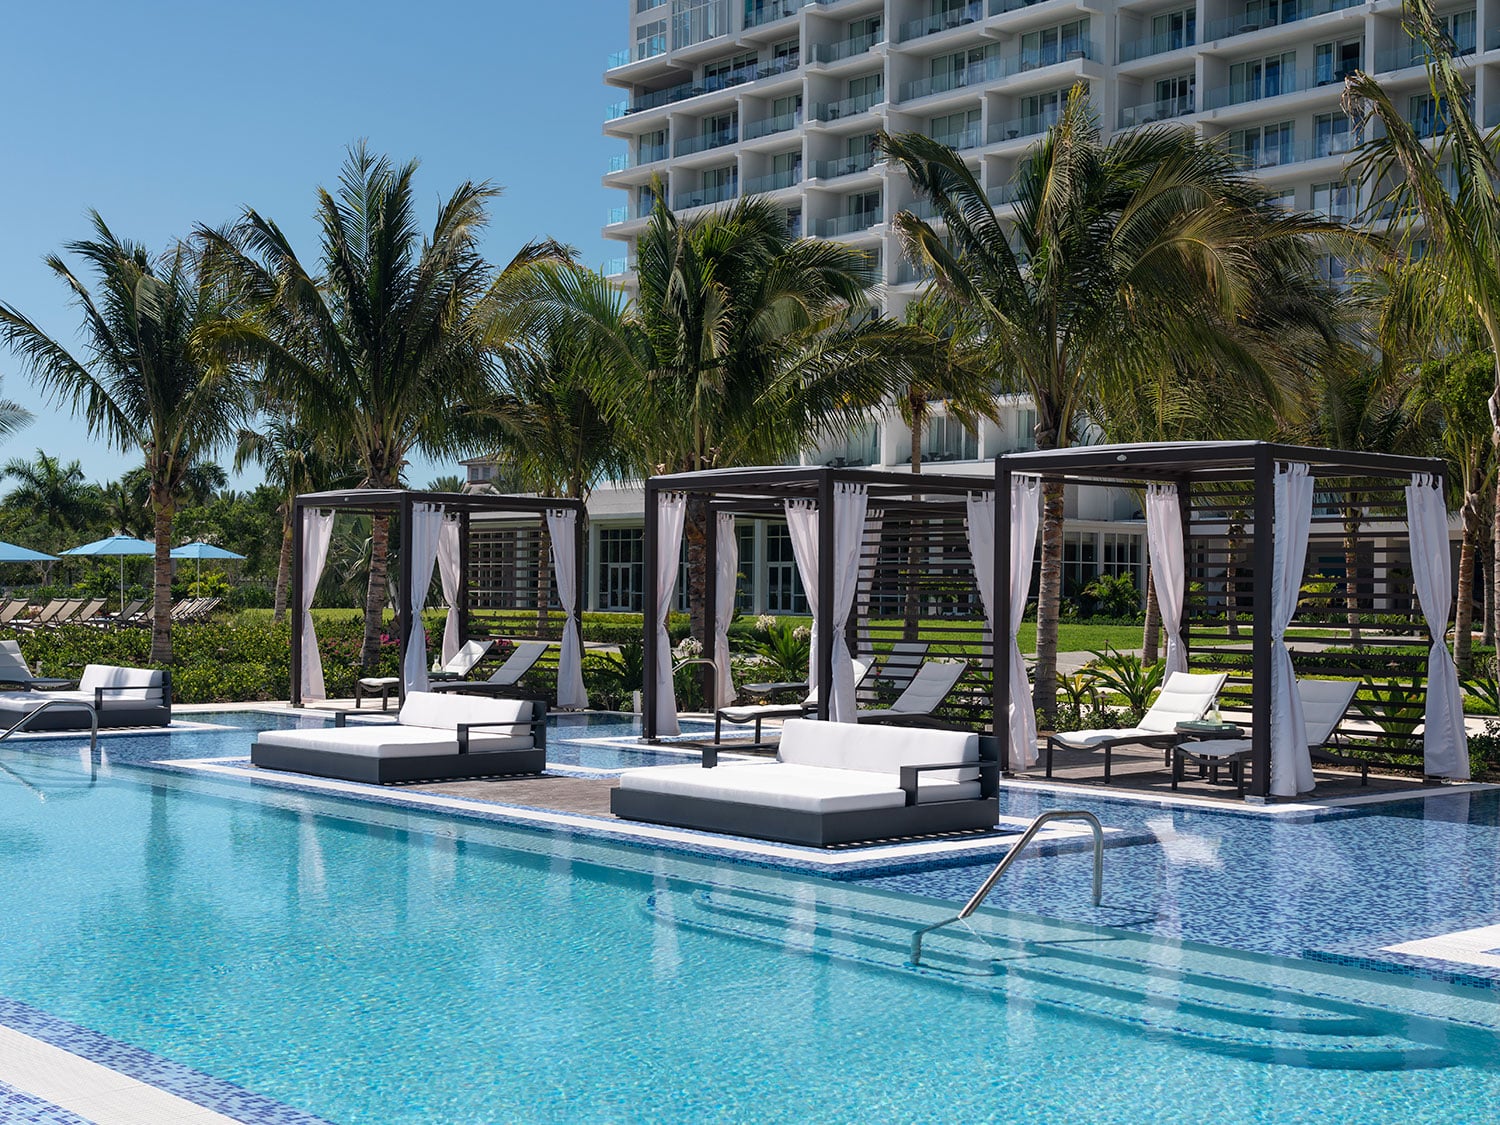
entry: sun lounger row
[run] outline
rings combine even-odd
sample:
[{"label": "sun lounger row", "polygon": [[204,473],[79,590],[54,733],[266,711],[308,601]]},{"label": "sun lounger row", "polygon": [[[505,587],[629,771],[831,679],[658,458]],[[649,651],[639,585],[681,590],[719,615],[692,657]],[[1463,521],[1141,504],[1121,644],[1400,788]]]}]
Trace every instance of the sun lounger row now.
[{"label": "sun lounger row", "polygon": [[[30,630],[67,624],[102,627],[126,624],[147,624],[152,618],[146,599],[137,599],[127,604],[120,612],[107,612],[108,598],[52,599],[34,613],[28,612],[32,607],[26,599],[15,599],[0,607],[0,627]],[[222,602],[221,597],[182,599],[172,607],[171,615],[174,622],[195,622],[205,620]]]}]

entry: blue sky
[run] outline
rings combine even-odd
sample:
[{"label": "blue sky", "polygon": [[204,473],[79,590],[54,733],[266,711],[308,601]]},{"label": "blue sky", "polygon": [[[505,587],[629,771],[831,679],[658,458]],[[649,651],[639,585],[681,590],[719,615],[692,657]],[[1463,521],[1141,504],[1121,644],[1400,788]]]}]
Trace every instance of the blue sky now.
[{"label": "blue sky", "polygon": [[[547,234],[573,244],[594,267],[622,251],[599,235],[614,195],[599,184],[610,155],[621,147],[600,133],[606,105],[618,97],[601,83],[606,58],[627,39],[627,0],[579,0],[575,2],[272,0],[240,5],[213,0],[48,0],[9,6],[0,45],[0,102],[7,110],[0,150],[0,297],[71,343],[79,320],[41,258],[88,233],[87,209],[98,209],[117,234],[160,248],[200,223],[223,224],[247,204],[279,221],[307,259],[315,257],[314,189],[334,181],[347,144],[362,137],[397,161],[420,157],[418,192],[429,222],[440,198],[465,179],[491,179],[506,189],[493,208],[486,251],[501,262],[528,239]],[[90,480],[104,480],[139,461],[87,437],[80,423],[35,393],[8,352],[0,350],[3,393],[37,413],[37,422],[0,446],[0,459],[29,454],[36,448],[82,461]],[[409,474],[418,487],[452,466],[423,463]]]}]

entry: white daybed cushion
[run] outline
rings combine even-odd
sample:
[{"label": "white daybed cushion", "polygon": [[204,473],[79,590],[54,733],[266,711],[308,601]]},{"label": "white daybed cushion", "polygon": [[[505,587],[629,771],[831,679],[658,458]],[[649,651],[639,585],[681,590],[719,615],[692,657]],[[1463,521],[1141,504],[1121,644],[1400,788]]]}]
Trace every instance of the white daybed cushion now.
[{"label": "white daybed cushion", "polygon": [[[978,736],[974,733],[906,727],[883,727],[790,718],[783,725],[777,756],[779,762],[851,771],[872,771],[885,774],[891,781],[898,781],[901,765],[931,765],[958,762],[978,763]],[[920,775],[919,790],[939,780],[956,781],[959,771],[936,771]],[[963,770],[963,781],[978,780],[978,770]]]},{"label": "white daybed cushion", "polygon": [[91,704],[95,701],[92,692],[86,696],[79,691],[8,691],[0,692],[0,710],[31,713],[50,700],[66,700]]},{"label": "white daybed cushion", "polygon": [[[396,724],[359,724],[345,727],[311,730],[267,731],[257,736],[261,744],[295,749],[312,750],[374,758],[398,758],[458,754],[456,735],[428,727],[407,727]],[[529,748],[534,744],[529,736],[488,736],[475,732],[470,739],[470,753],[480,753]]]},{"label": "white daybed cushion", "polygon": [[106,691],[103,698],[106,706],[112,702],[125,701],[161,703],[163,675],[160,670],[131,668],[90,664],[84,668],[77,691],[90,702],[94,700],[96,687],[136,689]]},{"label": "white daybed cushion", "polygon": [[[627,770],[620,778],[621,789],[816,813],[846,812],[905,806],[905,798],[893,774],[779,763],[735,763],[706,769],[696,764]],[[979,782],[945,782],[923,777],[917,790],[921,803],[979,797]]]}]

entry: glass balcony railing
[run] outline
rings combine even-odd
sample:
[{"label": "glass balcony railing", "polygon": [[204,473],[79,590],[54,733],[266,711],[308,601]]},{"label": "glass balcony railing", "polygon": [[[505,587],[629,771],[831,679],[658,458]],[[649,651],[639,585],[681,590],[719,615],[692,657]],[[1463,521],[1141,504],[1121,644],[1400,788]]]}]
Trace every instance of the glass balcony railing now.
[{"label": "glass balcony railing", "polygon": [[679,157],[738,143],[738,128],[729,128],[679,140],[675,147],[675,155]]},{"label": "glass balcony railing", "polygon": [[781,190],[795,186],[802,181],[802,173],[800,167],[753,178],[744,181],[744,195],[756,195]]},{"label": "glass balcony railing", "polygon": [[743,139],[750,140],[791,130],[802,124],[803,118],[802,110],[782,114],[760,120],[745,123],[743,130]]},{"label": "glass balcony railing", "polygon": [[993,144],[1042,134],[1056,124],[1061,112],[1061,108],[1051,108],[1041,112],[1022,116],[990,125],[988,141]]},{"label": "glass balcony railing", "polygon": [[863,232],[883,221],[883,209],[874,209],[824,220],[817,224],[817,232],[820,238],[838,237]]},{"label": "glass balcony railing", "polygon": [[1256,10],[1209,21],[1206,26],[1205,42],[1251,33],[1270,27],[1279,26],[1356,6],[1365,0],[1283,0],[1279,3],[1260,4]]},{"label": "glass balcony railing", "polygon": [[817,62],[827,64],[866,53],[877,44],[884,42],[884,32],[878,32],[853,37],[833,43],[816,45],[813,50],[813,57]]},{"label": "glass balcony railing", "polygon": [[752,0],[746,5],[745,26],[749,28],[772,22],[792,16],[804,5],[805,0]]},{"label": "glass balcony railing", "polygon": [[613,69],[627,65],[632,61],[632,53],[629,48],[613,52],[608,56],[607,69]]},{"label": "glass balcony railing", "polygon": [[721,74],[715,74],[693,83],[683,83],[658,91],[653,91],[638,95],[631,100],[618,102],[610,107],[607,119],[612,120],[631,114],[662,107],[704,94],[717,92],[761,79],[795,71],[801,67],[800,57],[793,55],[771,60],[765,63],[752,63]]},{"label": "glass balcony railing", "polygon": [[1196,112],[1196,96],[1191,94],[1135,106],[1120,107],[1118,128],[1124,129],[1159,121],[1169,120]]},{"label": "glass balcony railing", "polygon": [[738,195],[738,184],[736,180],[724,184],[702,187],[681,192],[674,196],[673,204],[675,209],[680,210],[717,204],[733,199]]},{"label": "glass balcony railing", "polygon": [[1355,147],[1349,134],[1343,133],[1297,142],[1275,143],[1252,147],[1231,148],[1230,155],[1241,167],[1251,170],[1261,170],[1303,163],[1308,161],[1346,154]]},{"label": "glass balcony railing", "polygon": [[[1376,56],[1376,73],[1405,69],[1411,67],[1425,67],[1430,56],[1422,43],[1413,41],[1394,48],[1379,52]],[[1477,48],[1473,28],[1469,27],[1466,34],[1460,35],[1454,42],[1454,55],[1459,57],[1473,54]]]},{"label": "glass balcony railing", "polygon": [[907,22],[902,25],[899,41],[905,42],[954,28],[977,22],[986,17],[986,5],[980,0],[974,0],[964,6]]},{"label": "glass balcony railing", "polygon": [[1485,42],[1486,50],[1500,50],[1500,25],[1489,29],[1486,35]]},{"label": "glass balcony railing", "polygon": [[813,119],[826,122],[836,121],[866,112],[882,102],[884,97],[884,91],[874,91],[859,96],[838,101],[819,103],[814,108]]},{"label": "glass balcony railing", "polygon": [[634,156],[629,153],[615,154],[609,159],[608,170],[611,174],[668,159],[670,153],[669,146],[660,143],[660,145],[642,146]]},{"label": "glass balcony railing", "polygon": [[631,167],[631,162],[628,154],[618,154],[611,156],[608,165],[608,173],[614,173],[624,171]]},{"label": "glass balcony railing", "polygon": [[1147,36],[1121,43],[1120,48],[1120,63],[1124,63],[1197,45],[1196,29],[1185,31],[1171,32]]},{"label": "glass balcony railing", "polygon": [[995,206],[1006,206],[1014,203],[1019,196],[1019,189],[1014,183],[1005,183],[989,189],[986,194],[988,201]]},{"label": "glass balcony railing", "polygon": [[996,57],[958,69],[942,71],[937,74],[903,83],[900,89],[900,101],[904,102],[998,80],[1012,71],[1004,59]]},{"label": "glass balcony railing", "polygon": [[650,214],[654,206],[654,199],[647,198],[611,208],[608,212],[608,225],[614,225],[645,217]]},{"label": "glass balcony railing", "polygon": [[983,143],[983,133],[980,126],[974,125],[963,129],[946,131],[932,134],[932,138],[938,142],[952,149],[960,151],[978,147]]},{"label": "glass balcony railing", "polygon": [[615,277],[625,274],[629,268],[627,259],[623,257],[616,257],[604,261],[601,266],[601,274],[606,277]]},{"label": "glass balcony railing", "polygon": [[1268,99],[1288,94],[1342,83],[1345,71],[1328,71],[1318,68],[1304,68],[1296,71],[1288,70],[1275,75],[1243,80],[1210,89],[1204,95],[1204,109],[1215,109]]},{"label": "glass balcony railing", "polygon": [[627,221],[629,217],[629,210],[628,206],[618,206],[610,209],[607,216],[607,225],[615,225],[623,223]]},{"label": "glass balcony railing", "polygon": [[815,178],[824,179],[852,175],[869,169],[879,160],[884,160],[883,155],[873,151],[850,156],[815,162],[813,166]]}]

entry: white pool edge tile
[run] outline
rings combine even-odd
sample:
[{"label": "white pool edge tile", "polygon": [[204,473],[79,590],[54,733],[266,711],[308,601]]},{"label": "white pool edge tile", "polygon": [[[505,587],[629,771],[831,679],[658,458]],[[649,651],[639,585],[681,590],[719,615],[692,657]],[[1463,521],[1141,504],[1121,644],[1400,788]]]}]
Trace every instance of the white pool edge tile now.
[{"label": "white pool edge tile", "polygon": [[1500,925],[1491,925],[1383,946],[1380,951],[1451,962],[1500,969],[1500,955],[1490,951],[1500,948]]}]

